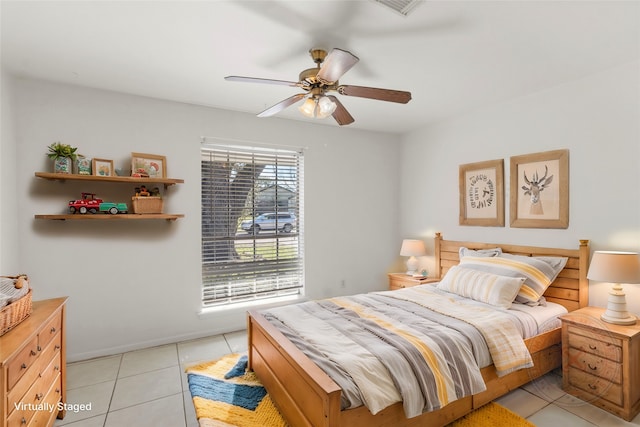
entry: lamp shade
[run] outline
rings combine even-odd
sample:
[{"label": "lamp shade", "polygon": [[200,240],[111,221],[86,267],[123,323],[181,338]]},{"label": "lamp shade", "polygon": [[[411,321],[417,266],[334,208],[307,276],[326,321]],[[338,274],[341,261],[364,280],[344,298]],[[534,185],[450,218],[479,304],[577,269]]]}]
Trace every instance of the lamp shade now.
[{"label": "lamp shade", "polygon": [[402,256],[422,256],[426,255],[426,249],[423,241],[417,240],[405,239],[402,244],[400,254]]},{"label": "lamp shade", "polygon": [[596,251],[593,255],[587,275],[588,280],[600,281],[613,283],[640,284],[640,254],[632,252],[602,251]]}]

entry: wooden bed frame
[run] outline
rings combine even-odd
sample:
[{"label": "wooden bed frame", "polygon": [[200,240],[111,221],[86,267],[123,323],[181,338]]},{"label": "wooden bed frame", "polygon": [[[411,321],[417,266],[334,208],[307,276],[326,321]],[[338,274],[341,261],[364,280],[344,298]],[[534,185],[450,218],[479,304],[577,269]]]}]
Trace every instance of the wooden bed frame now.
[{"label": "wooden bed frame", "polygon": [[[524,341],[534,360],[534,367],[518,371],[499,378],[492,364],[481,371],[487,387],[484,392],[457,400],[438,410],[408,419],[404,416],[402,403],[396,403],[373,416],[365,406],[341,411],[340,406],[341,390],[337,384],[258,312],[251,310],[248,314],[249,368],[255,372],[267,389],[271,397],[291,427],[394,427],[443,426],[485,404],[561,366],[561,332],[558,328]],[[546,300],[564,305],[570,312],[588,304],[588,282],[586,277],[590,252],[588,240],[580,240],[579,249],[562,249],[515,245],[452,241],[443,240],[438,232],[435,239],[436,270],[441,278],[450,267],[459,263],[458,249],[462,246],[473,249],[501,247],[504,252],[530,256],[564,256],[569,258],[567,265],[545,293]]]}]

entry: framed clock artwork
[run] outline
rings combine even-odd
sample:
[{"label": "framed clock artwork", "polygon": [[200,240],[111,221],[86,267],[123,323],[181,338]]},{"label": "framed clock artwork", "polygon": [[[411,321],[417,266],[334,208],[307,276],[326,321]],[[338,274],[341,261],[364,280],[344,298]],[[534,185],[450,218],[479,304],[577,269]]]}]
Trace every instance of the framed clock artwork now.
[{"label": "framed clock artwork", "polygon": [[460,207],[459,224],[463,225],[504,227],[504,161],[500,159],[460,165],[459,170],[459,195]]}]

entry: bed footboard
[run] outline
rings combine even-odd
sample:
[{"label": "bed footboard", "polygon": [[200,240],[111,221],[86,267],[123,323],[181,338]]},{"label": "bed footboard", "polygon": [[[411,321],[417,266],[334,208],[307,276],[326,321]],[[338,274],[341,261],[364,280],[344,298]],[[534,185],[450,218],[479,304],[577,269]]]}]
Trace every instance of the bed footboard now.
[{"label": "bed footboard", "polygon": [[338,385],[261,315],[253,311],[248,312],[249,366],[258,376],[268,391],[279,410],[292,426],[309,427],[332,427],[339,426],[341,390]]}]

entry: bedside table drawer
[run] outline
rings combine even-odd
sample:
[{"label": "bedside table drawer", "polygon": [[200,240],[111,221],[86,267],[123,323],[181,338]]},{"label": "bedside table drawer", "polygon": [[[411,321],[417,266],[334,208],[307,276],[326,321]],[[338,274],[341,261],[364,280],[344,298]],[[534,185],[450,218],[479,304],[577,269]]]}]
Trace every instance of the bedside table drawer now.
[{"label": "bedside table drawer", "polygon": [[440,280],[435,278],[421,277],[415,277],[402,273],[388,273],[389,281],[389,290],[396,290],[420,285],[425,284],[438,282]]},{"label": "bedside table drawer", "polygon": [[622,387],[609,381],[605,380],[601,378],[587,373],[573,367],[569,367],[569,383],[574,386],[586,392],[595,397],[607,400],[618,406],[623,406],[623,394]]},{"label": "bedside table drawer", "polygon": [[584,307],[561,316],[562,328],[563,389],[568,393],[624,419],[629,422],[640,413],[640,339],[640,322],[633,325],[619,325],[605,322],[601,319],[606,308],[596,307]]},{"label": "bedside table drawer", "polygon": [[569,348],[569,361],[570,365],[590,374],[594,375],[617,384],[622,384],[622,368],[621,364],[602,357],[573,348]]},{"label": "bedside table drawer", "polygon": [[580,328],[576,328],[569,326],[569,346],[574,348],[618,362],[622,362],[622,344],[620,340],[615,338],[604,335],[589,332],[589,331]]}]

